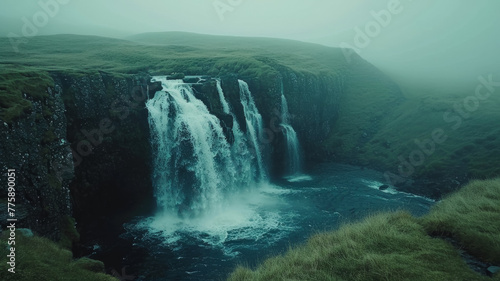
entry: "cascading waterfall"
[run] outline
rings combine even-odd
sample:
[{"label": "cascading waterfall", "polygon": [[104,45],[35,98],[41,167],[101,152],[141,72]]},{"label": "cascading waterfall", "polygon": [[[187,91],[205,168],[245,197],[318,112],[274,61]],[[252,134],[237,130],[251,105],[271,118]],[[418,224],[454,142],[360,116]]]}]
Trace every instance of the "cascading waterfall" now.
[{"label": "cascading waterfall", "polygon": [[281,116],[281,122],[283,122],[279,125],[283,128],[283,132],[286,140],[286,167],[285,171],[286,175],[291,176],[300,174],[302,170],[301,155],[300,145],[297,136],[296,132],[290,124],[289,117],[289,113],[288,106],[286,98],[283,93],[283,88],[281,93],[281,107],[282,111]]},{"label": "cascading waterfall", "polygon": [[[155,187],[155,194],[160,212],[173,214],[182,217],[196,217],[218,212],[227,201],[227,196],[233,194],[235,190],[244,189],[267,178],[257,140],[262,128],[262,118],[255,105],[245,82],[241,81],[242,88],[240,92],[242,103],[247,121],[248,131],[246,136],[240,129],[236,121],[233,126],[234,142],[231,146],[225,136],[219,119],[210,113],[204,103],[195,97],[192,88],[181,80],[169,80],[165,78],[155,77],[155,81],[161,81],[164,90],[156,93],[155,97],[147,102],[146,106],[149,112],[149,119],[152,145],[154,153],[153,183]],[[224,112],[233,115],[218,81],[217,86]]]},{"label": "cascading waterfall", "polygon": [[225,98],[221,84],[220,78],[216,80],[216,85],[218,92],[221,104],[222,104],[223,110],[224,113],[233,115],[233,119],[234,117],[234,115],[230,112],[230,108],[228,103],[226,99]]},{"label": "cascading waterfall", "polygon": [[244,186],[248,186],[260,180],[260,171],[258,171],[258,167],[255,163],[256,159],[255,155],[251,155],[248,145],[248,139],[241,130],[239,125],[236,121],[236,117],[232,111],[224,95],[220,80],[216,79],[216,84],[219,95],[220,101],[222,105],[224,113],[231,115],[234,121],[232,131],[234,139],[234,142],[231,149],[232,151],[233,161],[236,166],[239,173],[239,177],[240,185]]},{"label": "cascading waterfall", "polygon": [[264,168],[263,159],[261,152],[259,143],[259,139],[263,136],[263,124],[262,117],[258,111],[250,91],[247,83],[242,80],[238,80],[240,89],[240,96],[241,102],[243,106],[249,138],[255,155],[258,168],[259,178],[262,182],[268,177]]},{"label": "cascading waterfall", "polygon": [[220,122],[215,116],[210,114],[206,106],[194,96],[192,89],[180,80],[169,80],[163,79],[162,83],[166,91],[158,92],[153,99],[149,100],[146,105],[149,111],[153,146],[155,150],[153,178],[158,206],[168,211],[176,210],[180,214],[197,215],[201,212],[218,207],[223,201],[225,191],[232,187],[232,180],[236,174],[231,157],[230,147],[225,138]]}]

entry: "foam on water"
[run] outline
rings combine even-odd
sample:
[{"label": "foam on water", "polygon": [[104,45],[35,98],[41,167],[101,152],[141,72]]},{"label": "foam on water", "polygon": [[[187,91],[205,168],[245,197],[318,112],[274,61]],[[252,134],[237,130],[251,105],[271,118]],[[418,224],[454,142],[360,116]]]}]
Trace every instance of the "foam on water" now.
[{"label": "foam on water", "polygon": [[[280,196],[291,192],[270,184],[265,184],[254,189],[246,190],[232,195],[225,206],[215,211],[211,211],[194,218],[182,218],[173,213],[160,212],[153,217],[141,221],[134,227],[147,230],[150,235],[163,241],[164,245],[174,250],[183,243],[186,239],[199,241],[201,245],[211,248],[215,247],[221,249],[225,255],[234,257],[238,254],[238,250],[245,246],[254,247],[258,244],[270,245],[286,237],[294,228],[291,221],[296,214],[289,212],[282,212],[283,208],[286,204]],[[252,243],[242,243],[244,241]]]},{"label": "foam on water", "polygon": [[289,176],[284,177],[287,181],[292,183],[299,182],[310,181],[314,179],[310,176],[305,174],[298,173],[300,174],[296,174]]},{"label": "foam on water", "polygon": [[412,197],[424,199],[430,202],[435,202],[435,200],[430,198],[400,191],[396,190],[393,186],[388,186],[390,187],[384,190],[380,190],[380,188],[378,188],[384,184],[382,183],[377,181],[371,180],[363,180],[365,179],[361,180],[365,185],[373,189],[379,190],[380,191],[384,193],[405,195],[403,196],[408,197]]}]

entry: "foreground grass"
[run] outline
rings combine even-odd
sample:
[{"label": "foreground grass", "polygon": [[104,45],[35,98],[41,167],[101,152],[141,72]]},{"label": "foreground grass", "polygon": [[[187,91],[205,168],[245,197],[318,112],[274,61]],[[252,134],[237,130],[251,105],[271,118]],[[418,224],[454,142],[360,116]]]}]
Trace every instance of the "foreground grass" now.
[{"label": "foreground grass", "polygon": [[416,218],[405,212],[374,215],[358,223],[344,225],[339,230],[315,235],[304,245],[291,249],[282,256],[270,258],[254,270],[239,266],[230,276],[230,281],[252,280],[410,280],[500,280],[499,274],[492,278],[479,275],[470,269],[453,246],[444,240],[430,236],[431,233],[448,233],[478,257],[498,264],[500,249],[500,179],[487,181],[479,181],[473,182],[448,198],[436,205],[428,215],[422,218]]},{"label": "foreground grass", "polygon": [[423,224],[428,232],[436,235],[451,236],[458,240],[470,253],[492,263],[500,265],[500,179],[493,180],[475,181],[470,183],[467,187],[460,190],[436,205],[428,215],[423,218]]},{"label": "foreground grass", "polygon": [[56,281],[60,280],[69,281],[117,281],[118,279],[104,273],[104,266],[102,262],[84,258],[77,260],[73,260],[71,252],[61,247],[48,239],[39,237],[26,237],[17,231],[15,248],[16,250],[16,261],[15,274],[8,272],[7,269],[11,267],[6,263],[6,257],[9,253],[7,249],[11,247],[7,245],[7,230],[0,236],[0,253],[2,257],[0,267],[0,280],[19,281]]}]

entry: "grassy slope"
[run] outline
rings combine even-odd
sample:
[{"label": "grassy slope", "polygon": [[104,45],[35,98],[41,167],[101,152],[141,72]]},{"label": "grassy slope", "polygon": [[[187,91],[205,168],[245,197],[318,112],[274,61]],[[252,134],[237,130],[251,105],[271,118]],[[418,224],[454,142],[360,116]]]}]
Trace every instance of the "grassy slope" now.
[{"label": "grassy slope", "polygon": [[[71,252],[59,246],[46,238],[34,237],[27,238],[17,231],[15,248],[16,250],[16,262],[15,275],[6,270],[11,267],[4,262],[0,263],[0,280],[22,281],[26,280],[47,281],[56,281],[60,280],[69,281],[117,281],[117,279],[104,273],[104,265],[100,262],[84,258],[77,260],[73,260]],[[9,253],[7,249],[11,247],[7,245],[8,232],[6,231],[0,237],[0,252],[3,262],[6,258]]]},{"label": "grassy slope", "polygon": [[[422,218],[416,218],[405,212],[370,216],[360,223],[348,224],[333,232],[322,233],[314,236],[304,245],[291,249],[282,256],[270,258],[254,270],[239,266],[228,279],[233,281],[248,280],[396,280],[403,280],[493,280],[487,277],[481,276],[470,269],[461,258],[457,250],[447,242],[439,238],[433,238],[427,234],[447,234],[453,236],[469,251],[479,257],[495,264],[500,264],[500,183],[500,179],[485,181],[475,181],[433,207],[430,213]],[[500,274],[496,274],[494,280],[500,280]]]},{"label": "grassy slope", "polygon": [[[47,73],[53,71],[75,74],[103,71],[115,74],[136,74],[140,72],[147,72],[151,74],[166,74],[174,72],[182,72],[186,74],[204,74],[220,76],[230,73],[237,73],[241,77],[259,77],[264,79],[277,74],[272,65],[278,64],[289,67],[299,72],[316,73],[341,73],[345,71],[345,61],[341,52],[337,49],[302,42],[262,38],[245,38],[208,36],[173,32],[174,33],[144,34],[126,40],[122,40],[92,36],[62,35],[33,37],[26,44],[20,45],[20,52],[13,51],[7,38],[0,38],[0,118],[8,123],[31,109],[31,103],[22,97],[21,92],[33,96],[41,96],[47,87],[53,83]],[[17,83],[29,79],[31,84]]]},{"label": "grassy slope", "polygon": [[481,256],[483,259],[500,265],[500,179],[488,180],[471,182],[468,186],[451,195],[447,198],[436,205],[428,215],[424,217],[423,224],[429,233],[440,235],[453,236],[463,244],[468,251],[477,256]]},{"label": "grassy slope", "polygon": [[[416,139],[423,141],[430,138],[434,129],[443,129],[448,138],[443,144],[437,145],[434,153],[426,157],[424,163],[416,168],[413,176],[432,176],[439,178],[447,176],[450,172],[467,173],[471,178],[482,179],[500,176],[500,128],[494,125],[500,120],[500,112],[498,108],[500,97],[494,94],[486,100],[481,102],[477,111],[470,113],[470,118],[466,119],[457,129],[452,128],[455,123],[444,122],[443,114],[454,109],[454,103],[462,103],[466,97],[474,95],[476,84],[469,84],[457,89],[431,87],[401,87],[406,100],[396,102],[392,101],[382,93],[374,95],[372,91],[357,86],[342,97],[340,119],[334,126],[330,138],[324,143],[333,153],[343,158],[356,157],[360,164],[370,165],[396,172],[400,163],[399,156],[408,159],[411,152],[420,148],[414,143]],[[373,119],[378,119],[381,128],[372,134],[370,130]],[[366,140],[362,136],[363,132],[369,132]],[[393,112],[385,110],[388,108],[395,108]]]}]

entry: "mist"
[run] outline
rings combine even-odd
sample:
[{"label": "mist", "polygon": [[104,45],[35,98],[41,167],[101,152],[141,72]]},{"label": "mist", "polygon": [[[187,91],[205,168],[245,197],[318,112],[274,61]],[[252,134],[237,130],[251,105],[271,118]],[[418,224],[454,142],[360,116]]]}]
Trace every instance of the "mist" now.
[{"label": "mist", "polygon": [[[78,34],[122,38],[135,34],[148,32],[179,31],[219,35],[284,38],[321,44],[326,46],[352,48],[364,58],[394,77],[406,80],[410,78],[418,81],[451,83],[455,82],[473,81],[480,75],[499,72],[500,59],[498,55],[500,40],[495,33],[500,24],[500,1],[482,0],[476,2],[444,0],[439,2],[428,0],[421,1],[399,0],[353,1],[330,0],[304,1],[225,0],[183,1],[161,0],[129,1],[89,1],[53,0],[29,1],[7,0],[0,3],[0,35],[5,36],[22,35],[26,21],[33,22],[38,20],[41,24],[35,35],[68,34]],[[46,19],[40,16],[41,11],[49,11]]]}]

